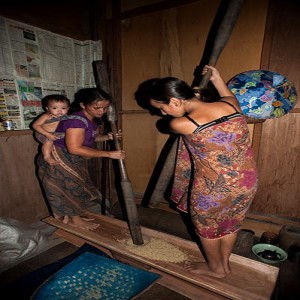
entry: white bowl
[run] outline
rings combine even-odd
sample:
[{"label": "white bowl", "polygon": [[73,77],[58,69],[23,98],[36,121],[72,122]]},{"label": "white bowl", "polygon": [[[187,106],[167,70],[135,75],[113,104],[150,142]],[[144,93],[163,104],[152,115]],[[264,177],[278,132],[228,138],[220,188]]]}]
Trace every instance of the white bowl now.
[{"label": "white bowl", "polygon": [[[259,243],[261,244],[257,244],[252,247],[252,251],[257,257],[257,258],[263,262],[267,263],[274,264],[281,262],[287,259],[287,253],[282,249],[276,246],[269,244],[265,244]],[[279,259],[271,260],[263,257],[262,254],[265,250],[275,251],[275,252]]]}]

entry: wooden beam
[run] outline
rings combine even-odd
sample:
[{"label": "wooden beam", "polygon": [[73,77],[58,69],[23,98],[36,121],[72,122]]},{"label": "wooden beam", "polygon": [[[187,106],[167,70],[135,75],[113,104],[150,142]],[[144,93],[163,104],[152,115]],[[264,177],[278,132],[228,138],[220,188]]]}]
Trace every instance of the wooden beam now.
[{"label": "wooden beam", "polygon": [[199,2],[199,0],[164,0],[166,1],[162,1],[146,5],[141,5],[138,7],[134,9],[129,10],[121,12],[121,18],[122,20],[142,15],[159,11],[176,7],[183,5],[187,5],[187,4],[195,2]]}]

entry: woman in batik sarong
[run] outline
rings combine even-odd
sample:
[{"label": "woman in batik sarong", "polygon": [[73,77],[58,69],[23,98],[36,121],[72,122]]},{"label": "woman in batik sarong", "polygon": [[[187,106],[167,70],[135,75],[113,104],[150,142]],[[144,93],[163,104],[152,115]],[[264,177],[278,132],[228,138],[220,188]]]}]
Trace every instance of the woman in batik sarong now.
[{"label": "woman in batik sarong", "polygon": [[52,154],[56,162],[55,164],[51,165],[44,160],[42,154],[38,158],[38,175],[47,199],[54,217],[71,226],[89,230],[93,230],[100,225],[87,218],[83,218],[89,208],[95,205],[95,201],[101,201],[101,195],[94,185],[88,173],[87,162],[87,158],[98,158],[105,157],[113,159],[125,159],[125,152],[121,150],[111,151],[104,151],[93,148],[95,141],[102,141],[114,138],[111,134],[103,136],[98,135],[99,120],[106,113],[111,101],[110,96],[103,91],[96,88],[86,88],[78,91],[72,104],[68,118],[61,120],[56,129],[56,132],[64,135],[64,137],[53,142]]},{"label": "woman in batik sarong", "polygon": [[229,261],[241,224],[244,219],[257,189],[257,172],[246,120],[242,113],[238,102],[221,77],[217,69],[206,65],[203,70],[203,76],[210,68],[211,72],[210,81],[219,93],[220,99],[214,102],[206,102],[185,82],[173,77],[168,77],[160,79],[152,85],[150,92],[150,104],[161,111],[162,115],[170,115],[174,117],[170,122],[170,127],[173,132],[180,135],[172,194],[172,200],[176,202],[179,209],[190,214],[196,232],[200,239],[206,262],[185,262],[186,269],[197,274],[208,275],[219,278],[223,278],[231,272]]}]

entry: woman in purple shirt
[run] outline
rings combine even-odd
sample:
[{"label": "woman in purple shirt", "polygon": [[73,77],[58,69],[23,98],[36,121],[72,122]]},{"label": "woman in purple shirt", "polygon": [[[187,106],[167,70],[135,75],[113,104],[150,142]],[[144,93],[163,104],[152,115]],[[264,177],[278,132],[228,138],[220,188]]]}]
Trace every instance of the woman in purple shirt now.
[{"label": "woman in purple shirt", "polygon": [[110,96],[103,91],[96,88],[87,88],[79,90],[75,95],[75,99],[71,105],[71,114],[65,119],[61,120],[55,132],[64,133],[64,138],[55,141],[53,147],[52,154],[57,163],[53,165],[51,165],[44,161],[41,154],[38,158],[38,174],[53,215],[54,217],[71,226],[87,230],[94,230],[100,225],[82,217],[90,207],[94,205],[95,200],[101,200],[101,195],[94,185],[88,173],[87,162],[87,158],[96,158],[105,157],[113,159],[125,159],[125,152],[121,150],[111,151],[104,151],[93,148],[94,142],[112,139],[112,135],[99,135],[97,119],[101,119],[107,111],[111,101]]}]

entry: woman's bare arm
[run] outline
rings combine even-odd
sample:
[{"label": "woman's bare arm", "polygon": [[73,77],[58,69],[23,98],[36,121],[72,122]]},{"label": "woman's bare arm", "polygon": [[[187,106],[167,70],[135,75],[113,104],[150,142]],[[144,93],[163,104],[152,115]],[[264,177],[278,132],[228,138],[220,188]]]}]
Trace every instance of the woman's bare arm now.
[{"label": "woman's bare arm", "polygon": [[66,130],[65,137],[66,146],[68,151],[72,154],[88,158],[99,157],[106,157],[114,159],[124,159],[125,157],[125,152],[121,150],[111,151],[104,151],[84,146],[85,130],[84,128],[70,128]]},{"label": "woman's bare arm", "polygon": [[211,70],[211,75],[210,80],[218,92],[220,97],[233,97],[235,98],[234,94],[232,93],[224,81],[219,72],[217,69],[211,66],[206,65],[203,70],[202,74],[204,75],[209,71],[207,70]]}]

